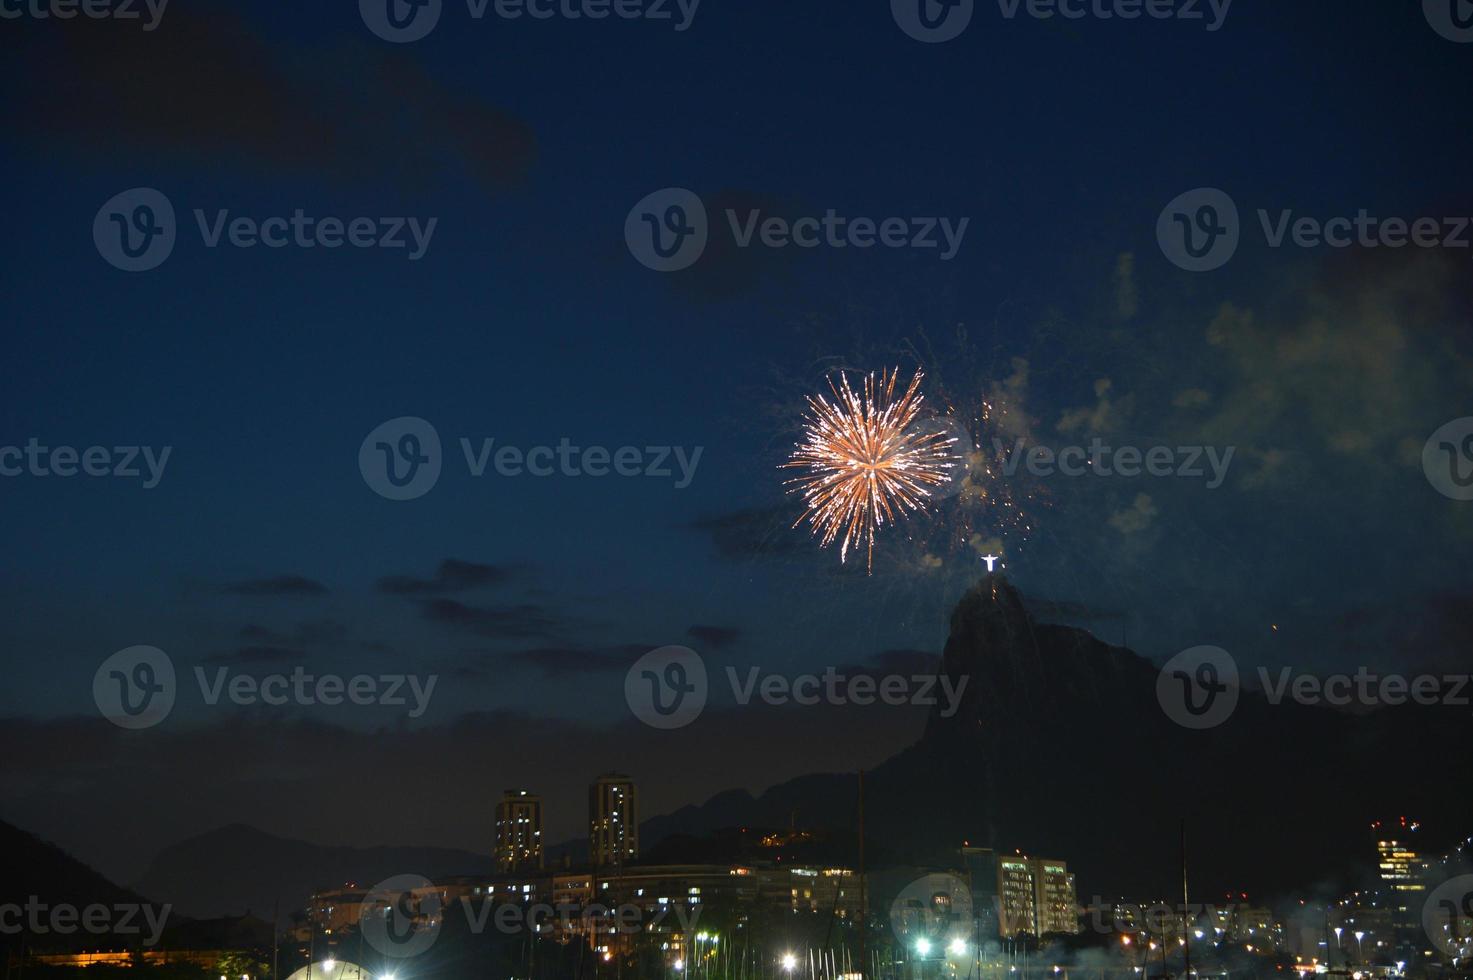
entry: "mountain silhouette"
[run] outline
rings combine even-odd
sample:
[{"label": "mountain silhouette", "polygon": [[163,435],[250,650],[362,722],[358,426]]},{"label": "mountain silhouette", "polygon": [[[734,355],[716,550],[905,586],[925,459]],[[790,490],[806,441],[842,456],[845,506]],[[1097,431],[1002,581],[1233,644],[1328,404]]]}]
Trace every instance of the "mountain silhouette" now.
[{"label": "mountain silhouette", "polygon": [[[1198,731],[1181,727],[1168,717],[1155,693],[1161,668],[1126,648],[1104,643],[1083,629],[1037,622],[1019,592],[1002,575],[989,575],[969,590],[954,609],[941,668],[955,682],[968,678],[959,709],[949,718],[934,708],[921,739],[866,775],[866,836],[916,864],[954,865],[962,842],[1065,860],[1076,874],[1080,899],[1180,895],[1180,828],[1185,820],[1194,895],[1248,892],[1255,897],[1334,890],[1369,875],[1375,859],[1372,820],[1407,813],[1448,839],[1466,834],[1470,799],[1467,776],[1449,769],[1455,749],[1473,744],[1473,718],[1466,707],[1410,704],[1357,714],[1284,700],[1272,705],[1263,692],[1244,688],[1233,714],[1218,727]],[[735,790],[644,823],[641,836],[650,843],[672,834],[699,835],[735,825],[785,826],[794,811],[810,826],[854,828],[857,781],[853,774],[819,774],[792,779],[757,796]],[[1246,680],[1255,665],[1239,664]]]},{"label": "mountain silhouette", "polygon": [[[138,936],[75,929],[76,919],[70,932],[48,927],[42,932],[30,931],[28,905],[38,907],[41,923],[49,923],[51,911],[62,905],[81,910],[98,904],[111,910],[120,905],[139,907],[147,903],[141,896],[117,885],[55,845],[4,821],[0,821],[0,853],[4,854],[5,871],[0,876],[0,906],[16,906],[23,910],[9,925],[18,927],[0,932],[0,950],[24,947],[37,951],[65,951],[86,946],[93,948],[132,948],[138,944]],[[157,910],[161,921],[173,921],[161,910]],[[142,927],[143,920],[135,917],[127,922]]]},{"label": "mountain silhouette", "polygon": [[24,905],[28,896],[35,895],[52,904],[139,903],[145,901],[138,894],[117,885],[55,845],[4,821],[0,821],[0,852],[6,855],[6,871],[0,878],[0,904],[16,903]]}]

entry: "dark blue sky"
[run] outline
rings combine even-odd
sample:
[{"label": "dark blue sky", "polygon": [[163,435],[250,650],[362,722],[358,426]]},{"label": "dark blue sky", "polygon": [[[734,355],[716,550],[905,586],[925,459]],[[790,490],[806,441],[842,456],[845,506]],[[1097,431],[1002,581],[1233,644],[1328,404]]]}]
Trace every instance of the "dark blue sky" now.
[{"label": "dark blue sky", "polygon": [[[1467,649],[1470,510],[1433,492],[1418,461],[1431,431],[1472,411],[1467,250],[1266,249],[1254,212],[1468,216],[1465,101],[1473,47],[1439,38],[1415,3],[1235,3],[1220,31],[1192,22],[1006,19],[984,2],[961,38],[930,46],[904,36],[885,3],[703,2],[687,32],[663,23],[475,20],[450,0],[433,35],[402,46],[373,37],[348,2],[266,10],[174,0],[155,32],[116,22],[0,20],[7,235],[0,444],[173,446],[160,486],[115,479],[0,478],[0,646],[8,664],[0,711],[18,732],[64,747],[38,763],[15,759],[1,813],[104,862],[104,830],[66,812],[95,767],[141,765],[137,745],[97,747],[90,678],[104,656],[135,643],[162,647],[177,661],[252,664],[242,649],[273,645],[322,670],[438,672],[447,679],[419,729],[447,732],[467,712],[505,712],[546,744],[598,741],[639,770],[644,734],[622,746],[624,650],[724,636],[712,660],[789,671],[866,662],[888,650],[939,651],[950,606],[982,568],[972,546],[881,548],[870,579],[809,543],[776,467],[795,437],[803,398],[834,368],[920,367],[960,410],[1000,390],[1034,440],[1237,446],[1227,481],[1091,479],[1037,486],[1027,547],[1008,539],[1008,574],[1038,602],[1074,603],[1075,621],[1158,660],[1195,643],[1222,644],[1251,662],[1336,666],[1440,661]],[[639,198],[667,186],[701,194],[722,236],[724,206],[798,215],[969,217],[964,246],[952,262],[914,250],[710,251],[692,270],[663,276],[636,263],[623,244],[624,217]],[[468,478],[454,443],[461,436],[507,443],[705,447],[694,480]],[[437,217],[429,251],[205,248],[193,226],[193,208],[237,214]],[[450,451],[440,484],[421,500],[391,503],[368,490],[355,465],[360,441],[380,422],[406,414],[431,420]],[[1157,215],[1184,190],[1222,187],[1243,211],[1244,245],[1225,269],[1196,275],[1171,265],[1156,244]],[[157,187],[179,212],[180,242],[160,268],[130,275],[104,263],[92,241],[93,215],[117,192]],[[501,569],[477,587],[440,594],[473,609],[528,613],[532,632],[470,627],[375,585],[383,576],[430,576],[448,558]],[[849,760],[817,746],[650,792],[651,810]],[[445,825],[393,811],[357,830],[363,840],[436,840],[483,847],[484,819]],[[481,804],[538,758],[514,746],[457,762]],[[144,849],[224,821],[206,806],[145,830]],[[160,740],[239,724],[195,704],[181,707]],[[264,803],[246,816],[281,833],[325,837],[328,818],[283,818]],[[324,587],[308,595],[238,595],[235,584],[297,575]],[[915,734],[914,714],[887,723],[857,763],[884,757]],[[740,729],[713,729],[690,752],[743,756]],[[303,714],[357,733],[395,722],[393,715]],[[583,771],[541,779],[570,787],[606,766],[594,751]],[[558,831],[574,832],[579,797],[571,790]],[[292,789],[278,771],[264,795]]]}]

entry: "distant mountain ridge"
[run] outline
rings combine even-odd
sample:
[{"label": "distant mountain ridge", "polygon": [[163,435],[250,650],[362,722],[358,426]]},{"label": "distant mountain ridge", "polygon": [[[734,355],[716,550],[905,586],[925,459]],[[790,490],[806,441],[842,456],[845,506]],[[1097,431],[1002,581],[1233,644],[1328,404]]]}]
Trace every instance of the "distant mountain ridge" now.
[{"label": "distant mountain ridge", "polygon": [[0,877],[0,904],[15,903],[24,904],[28,897],[34,895],[51,904],[68,903],[73,905],[131,903],[142,903],[144,899],[130,890],[119,886],[52,843],[6,822],[0,820],[0,853],[5,855],[6,870]]}]

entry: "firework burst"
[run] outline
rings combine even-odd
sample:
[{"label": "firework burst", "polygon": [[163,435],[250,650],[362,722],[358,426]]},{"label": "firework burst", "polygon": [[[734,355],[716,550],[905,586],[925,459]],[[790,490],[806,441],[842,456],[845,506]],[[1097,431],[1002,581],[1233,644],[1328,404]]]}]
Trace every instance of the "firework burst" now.
[{"label": "firework burst", "polygon": [[803,474],[788,481],[789,493],[802,493],[807,507],[794,526],[807,520],[824,548],[840,539],[841,563],[851,548],[863,544],[871,572],[875,536],[884,525],[912,512],[924,511],[933,491],[947,485],[958,462],[954,448],[956,438],[940,431],[927,431],[916,423],[924,400],[919,388],[924,374],[918,369],[903,394],[896,398],[898,369],[866,376],[861,393],[854,391],[844,373],[828,381],[834,400],[811,396],[802,438],[783,467],[803,469]]}]

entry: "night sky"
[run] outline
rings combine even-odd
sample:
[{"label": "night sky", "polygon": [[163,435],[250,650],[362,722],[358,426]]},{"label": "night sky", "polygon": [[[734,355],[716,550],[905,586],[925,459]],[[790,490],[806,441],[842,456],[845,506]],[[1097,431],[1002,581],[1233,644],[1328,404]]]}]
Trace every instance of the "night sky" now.
[{"label": "night sky", "polygon": [[[488,850],[492,802],[512,784],[544,793],[552,842],[582,833],[586,782],[615,767],[639,779],[648,817],[737,786],[756,791],[799,774],[877,764],[920,734],[925,709],[739,708],[726,703],[674,734],[636,722],[623,698],[625,669],[646,649],[688,644],[709,663],[784,672],[924,661],[945,643],[949,611],[995,549],[1035,608],[1160,661],[1198,643],[1226,647],[1243,663],[1351,671],[1465,666],[1473,619],[1473,505],[1438,494],[1422,469],[1422,446],[1439,426],[1473,413],[1469,247],[1269,248],[1257,215],[1470,216],[1466,97],[1473,47],[1439,37],[1417,2],[1294,3],[1236,0],[1224,21],[1009,19],[984,2],[961,37],[930,45],[905,36],[886,3],[703,1],[691,21],[477,19],[451,0],[428,38],[391,45],[368,31],[354,4],[240,5],[174,0],[154,30],[118,20],[0,18],[5,236],[0,446],[172,446],[162,479],[0,477],[1,817],[51,839],[125,882],[162,846],[233,821],[320,843],[409,843]],[[802,425],[803,402],[831,373],[924,369],[929,404],[971,414],[984,399],[1030,442],[1236,447],[1226,479],[1021,477],[1015,485],[1030,532],[953,528],[954,504],[885,531],[872,573],[811,541],[779,468]],[[162,648],[180,669],[438,675],[430,709],[206,706],[190,682],[165,724],[127,733],[98,716],[91,678],[108,655],[139,643]],[[724,209],[774,214],[969,218],[960,250],[736,248]],[[211,214],[437,218],[427,249],[206,247],[193,209]],[[522,446],[703,447],[692,479],[469,475],[458,440]],[[691,269],[663,275],[636,262],[623,240],[626,215],[648,193],[688,187],[711,212],[711,244]],[[1242,211],[1243,245],[1222,269],[1184,272],[1157,246],[1156,223],[1168,201],[1197,187],[1223,188]],[[426,496],[391,502],[364,485],[357,454],[370,430],[401,415],[429,419],[444,444],[444,473]],[[175,250],[159,268],[129,274],[103,261],[91,231],[103,202],[135,186],[159,189],[178,213]]]}]

